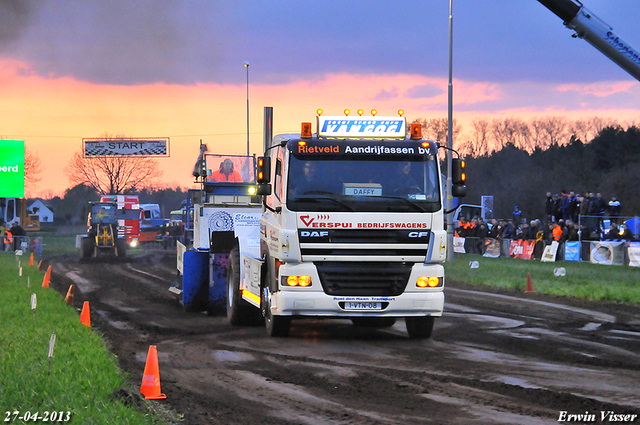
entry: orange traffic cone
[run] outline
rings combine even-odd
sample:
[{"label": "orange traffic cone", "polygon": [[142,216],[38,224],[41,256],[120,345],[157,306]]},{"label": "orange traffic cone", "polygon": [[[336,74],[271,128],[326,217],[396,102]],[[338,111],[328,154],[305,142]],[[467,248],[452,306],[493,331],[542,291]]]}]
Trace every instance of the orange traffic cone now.
[{"label": "orange traffic cone", "polygon": [[532,281],[530,273],[527,273],[527,281],[526,288],[525,292],[534,292]]},{"label": "orange traffic cone", "polygon": [[51,267],[50,265],[45,273],[43,280],[42,287],[44,287],[48,288],[51,280]]},{"label": "orange traffic cone", "polygon": [[80,317],[80,322],[86,326],[90,328],[91,328],[90,311],[89,302],[85,301],[83,305],[83,306]]},{"label": "orange traffic cone", "polygon": [[74,302],[74,286],[72,283],[69,288],[65,298],[66,305],[73,306]]},{"label": "orange traffic cone", "polygon": [[31,253],[29,262],[29,266],[33,266],[33,253]]},{"label": "orange traffic cone", "polygon": [[145,399],[165,399],[166,395],[161,393],[157,350],[156,346],[152,346],[149,347],[147,359],[145,366],[140,392],[145,396]]}]

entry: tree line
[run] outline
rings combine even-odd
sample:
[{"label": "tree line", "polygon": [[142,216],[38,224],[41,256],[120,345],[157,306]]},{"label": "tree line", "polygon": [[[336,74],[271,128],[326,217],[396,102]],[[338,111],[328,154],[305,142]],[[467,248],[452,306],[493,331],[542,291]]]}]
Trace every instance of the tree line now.
[{"label": "tree line", "polygon": [[588,192],[601,193],[606,202],[615,195],[622,204],[621,216],[631,216],[640,215],[640,187],[636,182],[640,169],[640,129],[634,125],[625,129],[619,126],[604,127],[589,143],[583,143],[580,138],[573,136],[567,144],[555,144],[544,148],[536,147],[530,152],[524,148],[510,143],[490,155],[467,158],[468,195],[464,202],[480,203],[482,195],[492,195],[494,199],[494,217],[511,218],[514,206],[519,206],[523,217],[545,219],[544,207],[547,193],[558,194],[563,190],[568,194],[571,190],[584,196]]},{"label": "tree line", "polygon": [[[527,121],[516,117],[496,118],[491,120],[479,118],[471,121],[471,131],[463,134],[462,127],[457,120],[453,119],[453,148],[465,157],[477,157],[488,156],[509,146],[514,146],[520,149],[531,153],[538,149],[544,150],[553,147],[568,145],[574,139],[579,139],[584,143],[593,139],[604,129],[608,127],[618,128],[638,126],[635,122],[621,124],[615,119],[594,116],[577,120],[573,120],[560,116],[535,117]],[[430,119],[418,118],[412,122],[421,124],[423,137],[434,140],[440,144],[446,144],[448,132],[448,118],[434,118]]]}]

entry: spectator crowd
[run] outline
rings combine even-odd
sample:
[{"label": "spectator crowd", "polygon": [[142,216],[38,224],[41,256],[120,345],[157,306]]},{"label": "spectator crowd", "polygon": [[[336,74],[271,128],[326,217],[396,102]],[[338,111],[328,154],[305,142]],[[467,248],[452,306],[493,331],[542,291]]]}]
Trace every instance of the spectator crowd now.
[{"label": "spectator crowd", "polygon": [[[544,221],[539,219],[526,220],[518,206],[514,208],[512,219],[492,219],[488,224],[480,217],[474,217],[470,220],[466,217],[462,217],[459,222],[455,224],[455,235],[470,239],[465,244],[466,251],[472,253],[481,253],[485,238],[491,238],[499,240],[536,240],[536,251],[554,241],[561,243],[568,241],[616,239],[630,240],[635,237],[626,224],[620,221],[621,203],[614,195],[606,202],[599,193],[588,192],[583,196],[574,192],[561,191],[558,195],[547,192],[545,204],[545,216]],[[605,229],[605,218],[610,221],[609,227]],[[534,257],[540,253],[534,251]]]}]

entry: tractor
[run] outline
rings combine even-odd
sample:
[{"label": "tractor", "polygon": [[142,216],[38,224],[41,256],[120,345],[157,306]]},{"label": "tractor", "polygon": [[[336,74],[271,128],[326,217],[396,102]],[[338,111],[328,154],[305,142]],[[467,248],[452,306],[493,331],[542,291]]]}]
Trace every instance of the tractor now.
[{"label": "tractor", "polygon": [[105,253],[117,257],[122,257],[126,256],[126,242],[123,238],[118,238],[118,209],[116,203],[104,202],[98,202],[94,203],[90,202],[90,211],[88,216],[87,229],[87,236],[82,239],[82,258],[98,257],[99,254]]}]

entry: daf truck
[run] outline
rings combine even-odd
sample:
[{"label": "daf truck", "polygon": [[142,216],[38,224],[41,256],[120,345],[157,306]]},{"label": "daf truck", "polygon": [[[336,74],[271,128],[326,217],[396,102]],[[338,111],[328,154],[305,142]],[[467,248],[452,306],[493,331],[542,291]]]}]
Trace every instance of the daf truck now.
[{"label": "daf truck", "polygon": [[[257,159],[257,193],[262,196],[262,212],[258,228],[238,239],[228,258],[227,279],[227,316],[232,325],[252,324],[263,320],[270,336],[288,336],[293,318],[349,318],[356,326],[392,326],[397,319],[403,319],[410,338],[427,338],[431,336],[435,318],[443,314],[447,234],[438,150],[442,149],[434,141],[423,139],[420,124],[411,124],[409,135],[406,119],[400,110],[398,116],[369,116],[324,116],[318,111],[315,134],[310,123],[301,123],[301,133],[272,136],[272,110],[265,107],[265,155]],[[463,196],[465,192],[463,160],[454,158],[452,168],[453,196]]]}]

